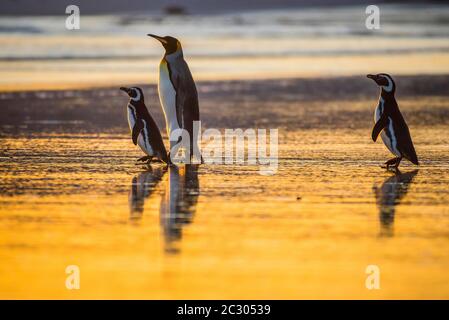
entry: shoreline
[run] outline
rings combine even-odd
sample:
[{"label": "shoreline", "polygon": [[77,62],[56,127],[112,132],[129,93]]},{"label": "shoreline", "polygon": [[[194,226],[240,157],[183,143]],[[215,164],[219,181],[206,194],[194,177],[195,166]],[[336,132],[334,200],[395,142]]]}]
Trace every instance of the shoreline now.
[{"label": "shoreline", "polygon": [[[286,77],[251,78],[235,79],[202,79],[195,81],[198,87],[223,84],[243,84],[248,83],[259,84],[279,82],[284,84],[289,83],[298,83],[303,82],[310,83],[321,82],[323,83],[333,81],[365,79],[367,74],[352,74],[350,75],[295,76]],[[86,84],[60,85],[54,88],[50,87],[45,89],[33,88],[28,89],[6,90],[0,87],[0,101],[10,95],[14,95],[33,94],[41,92],[49,93],[54,92],[70,91],[77,92],[85,92],[97,90],[114,90],[118,89],[116,84],[100,83],[102,84]],[[438,85],[449,83],[449,72],[445,73],[396,74],[392,74],[395,79],[404,79],[408,82],[421,81],[424,83],[428,81],[437,81]],[[157,82],[137,82],[132,85],[144,88],[157,87]],[[442,87],[438,87],[432,94],[441,93],[442,96],[449,95],[449,92]],[[417,90],[418,96],[424,92]],[[427,86],[426,90],[430,90],[432,86]],[[411,91],[406,93],[411,94]],[[415,91],[417,88],[413,88]]]},{"label": "shoreline", "polygon": [[[157,86],[157,79],[153,79],[149,78],[147,82],[140,79],[136,81],[111,82],[91,83],[51,83],[27,85],[18,87],[14,84],[8,85],[0,85],[0,100],[4,95],[13,94],[47,92],[78,91],[107,90],[112,90],[123,85],[144,87],[153,86]],[[278,81],[280,82],[315,81],[326,81],[334,79],[356,79],[365,78],[366,74],[361,73],[355,74],[334,74],[326,75],[312,74],[299,76],[293,74],[289,76],[282,76],[274,75],[271,77],[252,77],[250,74],[246,77],[237,78],[233,76],[216,79],[205,77],[200,77],[195,81],[197,85],[205,85],[223,83],[258,83]],[[441,70],[441,73],[428,72],[416,73],[390,73],[396,78],[405,78],[409,79],[416,78],[444,78],[449,77],[449,71]],[[445,96],[445,91],[441,93]]]},{"label": "shoreline", "polygon": [[[379,88],[363,75],[350,77],[337,77],[225,81],[197,81],[201,118],[204,122],[204,128],[281,128],[289,130],[304,129],[353,129],[372,126],[372,113],[378,100]],[[85,133],[106,134],[127,133],[128,129],[124,113],[127,99],[117,87],[108,86],[95,88],[9,92],[0,92],[0,136],[10,136],[40,134],[69,134]],[[449,74],[444,75],[394,76],[397,86],[397,100],[409,124],[416,126],[429,125],[446,125],[449,121],[449,93],[446,89],[449,85]],[[141,86],[144,91],[146,105],[160,128],[165,128],[165,123],[155,83]]]}]

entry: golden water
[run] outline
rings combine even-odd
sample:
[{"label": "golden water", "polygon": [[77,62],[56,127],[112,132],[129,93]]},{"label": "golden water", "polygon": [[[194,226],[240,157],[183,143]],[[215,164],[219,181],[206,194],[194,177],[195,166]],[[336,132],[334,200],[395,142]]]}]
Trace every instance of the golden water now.
[{"label": "golden water", "polygon": [[[256,166],[205,165],[165,169],[155,164],[150,172],[133,164],[139,155],[127,136],[63,135],[37,135],[33,138],[2,139],[0,201],[0,298],[449,298],[449,149],[447,145],[448,128],[439,126],[431,128],[422,127],[413,134],[422,165],[418,168],[404,161],[399,175],[385,171],[378,166],[390,156],[382,145],[372,143],[366,130],[327,130],[280,131],[280,160],[278,172],[272,176],[260,176]],[[380,269],[380,290],[368,290],[365,286],[367,265],[377,265]],[[65,267],[76,264],[80,269],[80,290],[67,290]]]}]

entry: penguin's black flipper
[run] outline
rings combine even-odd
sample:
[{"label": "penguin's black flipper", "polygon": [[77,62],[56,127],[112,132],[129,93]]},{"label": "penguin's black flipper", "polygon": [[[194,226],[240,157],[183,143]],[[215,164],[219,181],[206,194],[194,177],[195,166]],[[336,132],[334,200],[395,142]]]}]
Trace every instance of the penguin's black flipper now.
[{"label": "penguin's black flipper", "polygon": [[388,117],[384,112],[373,128],[372,133],[372,139],[374,142],[376,141],[378,136],[383,129],[387,126],[388,122]]},{"label": "penguin's black flipper", "polygon": [[137,145],[137,140],[139,135],[143,128],[144,127],[143,122],[141,119],[138,119],[135,124],[132,131],[132,140],[135,145]]},{"label": "penguin's black flipper", "polygon": [[185,115],[189,114],[194,121],[199,121],[199,106],[197,89],[193,77],[187,64],[184,60],[178,62],[178,65],[175,69],[169,66],[170,74],[170,79],[176,91],[176,112],[178,123],[181,128],[185,129],[185,123],[191,119],[185,119]]}]

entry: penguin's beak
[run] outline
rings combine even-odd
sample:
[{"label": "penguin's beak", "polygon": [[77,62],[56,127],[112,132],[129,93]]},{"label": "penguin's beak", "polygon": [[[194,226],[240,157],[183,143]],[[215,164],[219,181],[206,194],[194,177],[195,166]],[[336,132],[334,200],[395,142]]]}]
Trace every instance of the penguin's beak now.
[{"label": "penguin's beak", "polygon": [[368,73],[367,78],[369,78],[376,82],[377,85],[382,86],[388,85],[388,81],[383,77],[378,75],[369,74]]},{"label": "penguin's beak", "polygon": [[120,91],[121,90],[127,93],[128,95],[130,91],[130,89],[125,87],[124,87],[120,87]]},{"label": "penguin's beak", "polygon": [[162,37],[152,34],[147,34],[147,35],[156,39],[162,43],[163,44],[167,44],[167,41]]},{"label": "penguin's beak", "polygon": [[368,73],[367,78],[371,79],[378,85],[380,85],[379,81],[379,77],[377,75],[369,74]]}]

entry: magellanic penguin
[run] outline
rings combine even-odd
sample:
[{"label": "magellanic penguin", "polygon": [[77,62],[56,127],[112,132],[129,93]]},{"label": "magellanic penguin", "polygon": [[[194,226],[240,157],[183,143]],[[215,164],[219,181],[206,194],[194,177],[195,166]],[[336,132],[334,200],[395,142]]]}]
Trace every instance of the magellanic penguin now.
[{"label": "magellanic penguin", "polygon": [[[192,160],[195,151],[199,154],[197,138],[194,134],[193,129],[193,122],[200,120],[198,97],[196,86],[189,68],[183,56],[183,52],[181,44],[176,38],[169,36],[164,37],[148,34],[150,36],[158,40],[164,47],[165,53],[160,63],[159,70],[159,79],[158,86],[159,96],[166,120],[167,132],[170,137],[172,132],[177,129],[184,129],[190,134],[190,160]],[[177,146],[180,139],[174,141],[170,138],[170,152],[174,151],[173,147]],[[201,156],[201,163],[203,161]]]},{"label": "magellanic penguin", "polygon": [[396,157],[385,162],[386,168],[392,167],[397,168],[401,162],[402,158],[406,158],[414,164],[419,165],[418,159],[415,150],[408,127],[400,111],[395,98],[395,83],[391,76],[384,73],[374,75],[368,73],[367,77],[375,81],[381,88],[379,102],[374,114],[374,120],[375,124],[372,133],[372,140],[376,141],[379,133],[383,141],[386,146]]},{"label": "magellanic penguin", "polygon": [[150,114],[144,102],[144,97],[142,89],[137,87],[133,87],[129,88],[125,87],[121,87],[120,90],[126,92],[130,98],[129,102],[127,106],[128,122],[132,135],[132,140],[135,145],[138,145],[147,156],[142,157],[137,161],[146,161],[149,165],[154,157],[168,164],[170,163],[159,129]]}]

